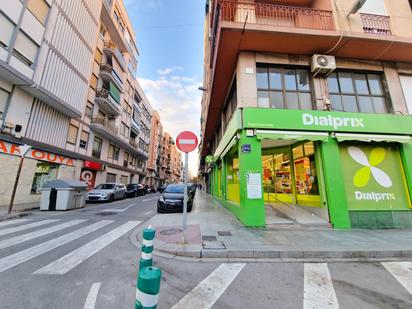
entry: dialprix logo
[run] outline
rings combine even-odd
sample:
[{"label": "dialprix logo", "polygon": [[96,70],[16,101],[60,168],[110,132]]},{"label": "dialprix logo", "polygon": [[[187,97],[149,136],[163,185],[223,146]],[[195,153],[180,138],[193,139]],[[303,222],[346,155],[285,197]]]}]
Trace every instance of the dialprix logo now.
[{"label": "dialprix logo", "polygon": [[354,146],[348,147],[348,152],[352,159],[363,166],[355,174],[353,178],[353,184],[357,187],[365,187],[369,183],[371,176],[374,178],[379,185],[385,188],[388,188],[392,186],[392,181],[390,177],[382,170],[377,167],[385,159],[386,153],[385,149],[381,147],[377,147],[372,150],[368,159],[365,153],[359,148]]}]

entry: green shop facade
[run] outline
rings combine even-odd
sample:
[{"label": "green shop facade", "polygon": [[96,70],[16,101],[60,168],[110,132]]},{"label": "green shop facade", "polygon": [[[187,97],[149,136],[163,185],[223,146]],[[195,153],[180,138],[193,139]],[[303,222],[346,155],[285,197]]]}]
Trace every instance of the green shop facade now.
[{"label": "green shop facade", "polygon": [[412,116],[299,110],[252,108],[243,108],[235,111],[214,154],[208,158],[210,170],[209,181],[211,194],[238,218],[247,227],[265,227],[267,220],[267,205],[280,205],[286,209],[308,210],[327,222],[331,227],[340,229],[359,228],[401,228],[412,227],[412,208],[411,204],[412,188]]}]

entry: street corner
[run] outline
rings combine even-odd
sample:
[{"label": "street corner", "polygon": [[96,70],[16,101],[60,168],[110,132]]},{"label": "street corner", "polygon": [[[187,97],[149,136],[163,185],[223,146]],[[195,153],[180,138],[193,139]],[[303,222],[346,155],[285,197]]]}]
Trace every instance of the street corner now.
[{"label": "street corner", "polygon": [[200,228],[200,225],[196,224],[197,225],[188,225],[183,235],[183,230],[182,226],[175,225],[173,226],[166,226],[156,227],[156,239],[164,243],[169,244],[173,244],[182,246],[189,245],[196,245],[200,246],[202,244]]}]

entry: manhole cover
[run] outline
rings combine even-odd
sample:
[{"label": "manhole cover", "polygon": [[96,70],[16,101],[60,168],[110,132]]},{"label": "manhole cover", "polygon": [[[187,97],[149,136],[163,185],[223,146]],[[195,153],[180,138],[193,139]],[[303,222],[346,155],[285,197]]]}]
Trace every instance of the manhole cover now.
[{"label": "manhole cover", "polygon": [[202,236],[202,241],[212,241],[210,242],[214,241],[217,241],[217,237],[215,236]]},{"label": "manhole cover", "polygon": [[117,214],[117,212],[112,212],[107,211],[103,212],[97,212],[96,215],[104,216],[108,216]]},{"label": "manhole cover", "polygon": [[218,232],[218,236],[232,236],[232,233],[229,231],[218,231],[217,234]]},{"label": "manhole cover", "polygon": [[203,241],[202,243],[203,249],[220,250],[225,250],[226,248],[225,244],[221,241]]},{"label": "manhole cover", "polygon": [[169,236],[181,233],[182,231],[182,229],[178,228],[169,228],[171,229],[166,229],[159,232],[162,235]]}]

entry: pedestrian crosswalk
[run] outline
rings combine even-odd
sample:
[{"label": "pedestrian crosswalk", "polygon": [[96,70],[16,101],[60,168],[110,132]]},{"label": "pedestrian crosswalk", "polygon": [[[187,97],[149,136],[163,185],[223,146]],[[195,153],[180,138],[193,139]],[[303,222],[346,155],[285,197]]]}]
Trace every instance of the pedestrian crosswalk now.
[{"label": "pedestrian crosswalk", "polygon": [[101,235],[97,235],[95,239],[77,247],[63,257],[59,257],[54,261],[47,265],[43,265],[40,269],[34,269],[33,274],[61,275],[65,274],[79,265],[139,225],[142,221],[130,221],[118,223],[113,220],[100,220],[96,222],[90,222],[85,219],[74,219],[63,222],[59,219],[42,220],[33,222],[29,219],[18,219],[5,222],[0,222],[0,274],[8,270],[21,265],[27,262],[68,244],[99,230],[110,226],[111,230]]}]

